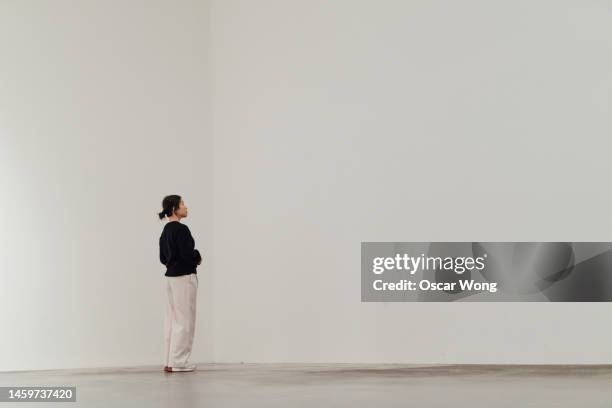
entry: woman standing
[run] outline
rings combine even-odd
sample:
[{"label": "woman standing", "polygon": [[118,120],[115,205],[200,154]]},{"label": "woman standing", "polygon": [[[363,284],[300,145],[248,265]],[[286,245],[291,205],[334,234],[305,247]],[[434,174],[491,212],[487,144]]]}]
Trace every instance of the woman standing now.
[{"label": "woman standing", "polygon": [[165,324],[165,363],[164,372],[179,372],[194,371],[196,366],[189,363],[194,336],[198,280],[196,267],[201,263],[201,254],[194,248],[195,243],[188,227],[181,223],[181,219],[187,217],[189,211],[180,195],[169,195],[163,199],[162,204],[163,210],[158,214],[160,219],[168,216],[168,221],[164,227],[159,240],[160,260],[166,267],[166,292],[167,298]]}]

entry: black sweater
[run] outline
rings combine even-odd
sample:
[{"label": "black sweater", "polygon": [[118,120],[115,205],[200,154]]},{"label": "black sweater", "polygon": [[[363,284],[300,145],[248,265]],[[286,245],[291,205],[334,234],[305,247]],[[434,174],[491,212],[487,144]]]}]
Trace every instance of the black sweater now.
[{"label": "black sweater", "polygon": [[189,229],[187,226],[177,221],[168,221],[164,227],[159,240],[160,252],[160,262],[168,267],[164,276],[179,276],[197,273],[196,268],[201,259],[200,253],[194,248],[195,244]]}]

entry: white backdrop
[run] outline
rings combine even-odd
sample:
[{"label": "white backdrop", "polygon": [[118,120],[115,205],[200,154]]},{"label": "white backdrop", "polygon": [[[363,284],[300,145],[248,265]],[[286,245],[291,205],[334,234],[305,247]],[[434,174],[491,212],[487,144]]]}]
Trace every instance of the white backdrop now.
[{"label": "white backdrop", "polygon": [[[0,209],[3,216],[0,231],[0,325],[0,370],[163,364],[164,270],[158,259],[158,238],[163,225],[157,217],[164,194],[182,193],[191,212],[186,221],[205,257],[211,242],[211,150],[207,4],[199,1],[53,1],[2,1],[0,5]],[[193,358],[198,361],[211,359],[209,274],[203,269],[200,280],[198,329]]]},{"label": "white backdrop", "polygon": [[610,304],[548,303],[360,303],[360,241],[612,241],[610,176],[611,172],[612,6],[601,1],[344,1],[221,0],[212,2],[213,122],[214,148],[214,311],[215,358],[220,361],[390,362],[423,363],[608,363],[612,360]]},{"label": "white backdrop", "polygon": [[4,215],[0,236],[0,325],[0,370],[162,364],[163,270],[157,259],[157,239],[163,225],[155,217],[164,194],[182,193],[190,210],[189,225],[206,258],[201,272],[194,361],[248,362],[561,363],[607,363],[611,359],[608,303],[360,303],[359,247],[361,241],[514,241],[611,241],[609,140],[612,75],[612,11],[607,3],[591,1],[415,1],[213,0],[209,11],[207,1],[62,1],[0,3],[0,210]]}]

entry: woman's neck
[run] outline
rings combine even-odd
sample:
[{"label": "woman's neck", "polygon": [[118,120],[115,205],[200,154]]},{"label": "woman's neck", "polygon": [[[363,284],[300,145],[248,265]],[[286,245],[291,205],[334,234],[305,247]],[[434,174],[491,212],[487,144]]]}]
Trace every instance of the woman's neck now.
[{"label": "woman's neck", "polygon": [[168,222],[175,221],[180,222],[180,217],[178,217],[174,215],[173,215],[169,217],[168,218]]}]

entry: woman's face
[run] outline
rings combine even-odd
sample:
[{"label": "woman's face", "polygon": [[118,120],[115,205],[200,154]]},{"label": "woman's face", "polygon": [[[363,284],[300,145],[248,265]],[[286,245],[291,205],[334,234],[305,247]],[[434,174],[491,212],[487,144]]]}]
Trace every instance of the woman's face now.
[{"label": "woman's face", "polygon": [[180,202],[179,208],[175,210],[175,213],[178,217],[182,218],[187,217],[188,213],[188,208],[186,207],[184,202],[182,198]]}]

